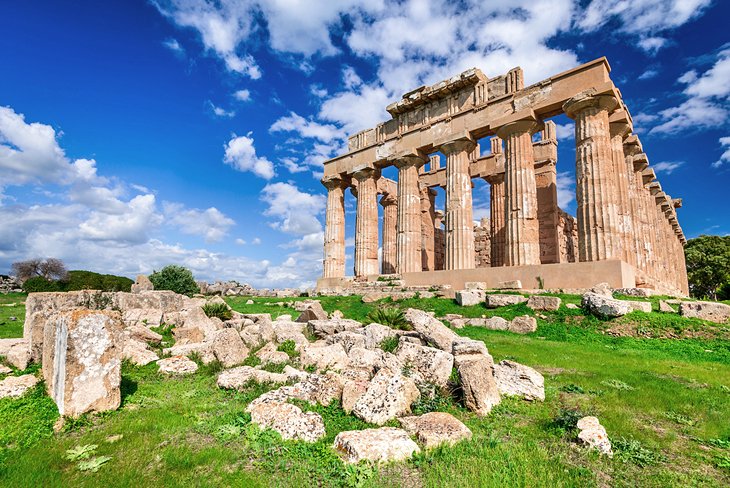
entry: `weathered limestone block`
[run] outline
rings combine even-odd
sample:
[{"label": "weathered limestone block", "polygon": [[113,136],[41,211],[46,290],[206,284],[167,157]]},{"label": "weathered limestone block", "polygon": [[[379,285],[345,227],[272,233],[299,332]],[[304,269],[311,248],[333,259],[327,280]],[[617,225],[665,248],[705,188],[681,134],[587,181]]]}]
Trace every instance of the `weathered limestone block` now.
[{"label": "weathered limestone block", "polygon": [[286,374],[274,373],[263,370],[256,369],[249,366],[241,366],[232,369],[228,369],[221,372],[218,377],[217,382],[218,387],[226,389],[232,389],[243,390],[249,381],[253,381],[260,383],[265,383],[282,384],[287,382],[289,378]]},{"label": "weathered limestone block", "polygon": [[659,310],[660,312],[669,313],[677,313],[677,310],[676,310],[664,300],[660,300],[659,303]]},{"label": "weathered limestone block", "polygon": [[499,307],[513,305],[526,302],[528,299],[521,295],[497,294],[487,294],[485,300],[487,308],[497,308]]},{"label": "weathered limestone block", "polygon": [[204,364],[208,364],[216,360],[216,357],[209,342],[198,343],[179,345],[175,345],[169,348],[163,349],[163,353],[167,355],[188,357],[194,354],[198,355]]},{"label": "weathered limestone block", "polygon": [[31,350],[30,345],[26,342],[20,342],[10,347],[6,356],[6,361],[12,366],[22,371],[27,368],[31,360]]},{"label": "weathered limestone block", "polygon": [[0,364],[0,375],[4,375],[7,374],[12,373],[13,370],[10,368],[4,365]]},{"label": "weathered limestone block", "polygon": [[349,364],[350,368],[365,370],[371,373],[384,366],[385,363],[383,351],[378,349],[372,350],[359,347],[354,347],[348,352]]},{"label": "weathered limestone block", "polygon": [[359,380],[346,380],[343,385],[343,388],[341,405],[344,411],[348,414],[350,414],[356,403],[367,391],[369,381]]},{"label": "weathered limestone block", "polygon": [[150,343],[159,344],[162,340],[163,336],[159,334],[142,325],[136,325],[132,326],[126,326],[124,333],[127,338],[145,343]]},{"label": "weathered limestone block", "polygon": [[633,310],[632,309],[631,305],[627,302],[611,298],[591,292],[582,295],[582,308],[595,315],[605,317],[617,317],[625,315]]},{"label": "weathered limestone block", "polygon": [[272,343],[268,343],[256,352],[256,356],[264,363],[283,364],[288,362],[290,358],[289,358],[288,354],[282,351],[278,351],[276,345]]},{"label": "weathered limestone block", "polygon": [[27,343],[28,341],[23,338],[8,338],[4,339],[0,339],[0,356],[6,356],[10,348],[17,344],[22,343]]},{"label": "weathered limestone block", "polygon": [[157,361],[157,365],[159,366],[159,372],[175,375],[184,375],[191,374],[197,371],[198,365],[193,361],[184,356],[173,356],[168,358],[162,359]]},{"label": "weathered limestone block", "polygon": [[411,458],[414,453],[420,452],[418,445],[411,439],[405,430],[389,427],[383,427],[376,429],[368,429],[357,431],[347,431],[341,432],[335,437],[334,448],[344,456],[346,462],[355,464],[361,461],[382,462],[400,461]]},{"label": "weathered limestone block", "polygon": [[323,343],[313,343],[305,346],[301,349],[300,361],[303,366],[313,366],[320,370],[328,368],[336,370],[340,370],[349,366],[349,359],[342,344],[337,343],[330,345]]},{"label": "weathered limestone block", "polygon": [[394,337],[397,333],[389,327],[376,323],[372,323],[365,326],[364,331],[365,338],[366,340],[365,345],[369,350],[380,346],[381,343],[387,338]]},{"label": "weathered limestone block", "polygon": [[307,328],[310,334],[314,335],[319,338],[325,338],[336,333],[346,331],[352,331],[361,328],[362,324],[354,320],[348,319],[325,319],[323,320],[310,320],[307,324]]},{"label": "weathered limestone block", "polygon": [[526,315],[524,316],[519,316],[514,318],[510,323],[508,330],[515,333],[524,334],[535,332],[537,329],[537,323],[536,318]]},{"label": "weathered limestone block", "polygon": [[127,338],[124,342],[122,357],[128,360],[134,364],[139,366],[143,366],[160,359],[154,351],[150,350],[147,344],[136,340]]},{"label": "weathered limestone block", "polygon": [[[297,305],[302,308],[301,313],[295,321],[306,323],[312,320],[327,320],[328,316],[322,307],[321,303],[316,300],[308,300],[301,302],[296,302],[295,309],[298,310]],[[303,307],[299,304],[304,304],[307,306]]]},{"label": "weathered limestone block", "polygon": [[359,332],[343,331],[327,337],[326,340],[328,344],[333,344],[337,343],[341,344],[347,353],[349,353],[351,349],[355,347],[364,348],[366,343],[366,339],[365,335]]},{"label": "weathered limestone block", "polygon": [[562,300],[558,297],[546,296],[534,295],[530,296],[527,302],[527,307],[533,310],[540,311],[555,311],[559,309]]},{"label": "weathered limestone block", "polygon": [[260,326],[257,324],[253,324],[242,327],[239,333],[245,345],[249,348],[256,348],[265,342],[261,334],[260,330]]},{"label": "weathered limestone block", "polygon": [[369,423],[382,425],[392,419],[410,413],[410,406],[420,397],[420,393],[414,381],[398,372],[382,368],[371,381],[365,394],[358,399],[352,410],[354,415]]},{"label": "weathered limestone block", "polygon": [[446,386],[452,370],[454,361],[454,357],[451,353],[434,348],[401,341],[396,352],[396,356],[405,366],[409,366],[417,371],[423,378],[427,382],[440,386]]},{"label": "weathered limestone block", "polygon": [[472,433],[469,428],[460,421],[450,414],[442,412],[430,412],[420,416],[403,417],[399,419],[402,427],[411,435],[415,435],[419,442],[427,449],[435,448],[442,444],[446,444],[452,446],[463,440],[471,439]]},{"label": "weathered limestone block", "polygon": [[392,291],[388,292],[382,291],[375,291],[363,295],[362,300],[363,303],[372,303],[382,299],[389,298],[394,301],[395,301],[413,298],[415,297],[416,293],[412,291],[402,291],[398,292]]},{"label": "weathered limestone block", "polygon": [[680,302],[679,312],[682,317],[692,317],[719,323],[724,323],[730,320],[730,306],[722,303],[710,302]]},{"label": "weathered limestone block", "polygon": [[226,328],[215,332],[212,342],[212,350],[216,357],[221,363],[223,367],[228,368],[244,362],[249,355],[249,351],[239,334],[235,329],[230,328]]},{"label": "weathered limestone block", "polygon": [[197,327],[176,327],[172,329],[172,333],[175,340],[175,345],[181,345],[199,343],[205,342],[205,335],[201,329]]},{"label": "weathered limestone block", "polygon": [[143,275],[138,275],[135,282],[131,287],[131,293],[139,293],[147,291],[154,291],[154,286],[147,276]]},{"label": "weathered limestone block", "polygon": [[75,417],[87,412],[113,410],[120,406],[121,361],[123,350],[123,325],[120,312],[110,311],[82,310],[58,312],[46,322],[43,352],[43,374],[49,394],[56,404],[61,415]]},{"label": "weathered limestone block", "polygon": [[188,311],[184,324],[184,329],[199,329],[205,340],[212,340],[217,330],[223,327],[207,316],[201,307],[196,307]]},{"label": "weathered limestone block", "polygon": [[640,311],[646,313],[652,312],[652,306],[651,302],[627,300],[626,303],[628,304],[632,311]]},{"label": "weathered limestone block", "polygon": [[168,290],[161,290],[157,291],[147,291],[138,293],[116,292],[113,294],[113,308],[124,311],[131,309],[158,309],[163,311],[163,313],[179,311],[188,308],[187,297]]},{"label": "weathered limestone block", "polygon": [[405,318],[412,326],[415,331],[419,333],[424,340],[438,348],[445,351],[450,352],[454,342],[460,339],[460,337],[436,318],[426,312],[416,309],[408,309],[405,314]]},{"label": "weathered limestone block", "polygon": [[326,375],[310,374],[285,369],[285,373],[290,379],[303,378],[299,382],[291,386],[284,386],[266,393],[251,402],[247,408],[247,412],[261,405],[272,403],[284,403],[292,399],[296,399],[308,402],[312,404],[320,404],[326,406],[332,402],[341,400],[342,396],[344,379],[341,376],[330,371]]},{"label": "weathered limestone block", "polygon": [[491,330],[508,330],[510,326],[510,322],[501,317],[495,316],[496,317],[484,318],[476,318],[464,319],[464,325],[479,327],[484,327]]},{"label": "weathered limestone block", "polygon": [[487,286],[485,282],[465,282],[465,289],[468,290],[484,290],[488,287]]},{"label": "weathered limestone block", "polygon": [[475,290],[467,290],[457,291],[455,297],[458,304],[462,306],[470,306],[477,305],[485,301],[486,293],[482,290],[473,289]]},{"label": "weathered limestone block", "polygon": [[582,417],[577,423],[577,426],[580,431],[578,437],[580,443],[589,448],[598,450],[601,454],[605,454],[609,456],[613,455],[611,444],[606,431],[597,418],[592,416]]},{"label": "weathered limestone block", "polygon": [[512,396],[520,396],[527,400],[535,400],[544,401],[545,397],[544,386],[544,378],[540,373],[531,368],[510,360],[504,360],[499,363],[494,365],[494,376],[501,395]]},{"label": "weathered limestone block", "polygon": [[[24,332],[23,336],[29,343],[31,354],[31,360],[35,362],[40,362],[42,358],[43,348],[43,341],[45,325],[49,317],[54,312],[41,310],[33,313],[29,316],[27,316],[24,325]],[[33,295],[32,293],[28,298]]]},{"label": "weathered limestone block", "polygon": [[503,281],[498,283],[498,284],[495,289],[510,290],[512,289],[517,290],[522,289],[522,284],[520,280],[509,280],[507,281]]},{"label": "weathered limestone block", "polygon": [[314,412],[304,412],[297,406],[287,403],[273,403],[266,405],[261,405],[250,410],[252,422],[264,429],[269,428],[279,433],[284,440],[299,440],[307,442],[315,442],[325,436],[325,426],[322,417]]},{"label": "weathered limestone block", "polygon": [[461,338],[461,341],[455,343],[453,347],[454,362],[461,379],[465,406],[480,416],[486,416],[493,407],[500,403],[500,393],[493,372],[493,358],[489,355],[484,342]]},{"label": "weathered limestone block", "polygon": [[20,397],[27,391],[32,388],[35,387],[39,380],[36,376],[29,374],[19,376],[8,376],[0,382],[0,399],[11,397]]}]

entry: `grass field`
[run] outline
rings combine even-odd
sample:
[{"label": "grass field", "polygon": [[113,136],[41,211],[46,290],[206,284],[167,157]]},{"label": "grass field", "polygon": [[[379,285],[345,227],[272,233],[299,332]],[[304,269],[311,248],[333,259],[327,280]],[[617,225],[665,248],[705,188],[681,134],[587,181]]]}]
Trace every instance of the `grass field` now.
[{"label": "grass field", "polygon": [[[4,338],[21,337],[23,333],[23,324],[25,313],[25,294],[21,293],[10,293],[6,294],[0,294],[0,339]],[[18,320],[10,320],[11,317],[14,317]]]},{"label": "grass field", "polygon": [[[508,398],[486,418],[477,418],[450,399],[416,405],[421,412],[436,409],[451,412],[467,424],[474,434],[472,441],[418,455],[410,462],[381,466],[343,464],[330,447],[337,432],[368,427],[361,420],[344,414],[337,406],[311,408],[322,414],[327,428],[327,438],[313,444],[281,441],[276,434],[256,428],[244,412],[248,402],[270,387],[256,384],[243,392],[220,391],[215,385],[218,366],[203,367],[191,377],[172,379],[158,375],[154,364],[143,367],[123,366],[123,406],[118,411],[67,422],[59,434],[52,432],[59,413],[40,387],[22,399],[0,401],[0,486],[432,486],[728,486],[730,482],[730,345],[728,328],[666,314],[636,312],[615,321],[602,321],[563,307],[557,312],[538,315],[538,332],[525,336],[470,327],[457,332],[485,342],[496,361],[508,358],[536,368],[545,376],[546,402],[536,404]],[[614,444],[614,458],[601,457],[578,447],[563,421],[572,411],[599,416]],[[535,314],[522,304],[490,311],[482,306],[462,307],[447,299],[411,299],[397,305],[472,316]],[[363,321],[379,304],[363,304],[358,297],[325,297],[321,300],[326,311],[341,310],[347,317]],[[237,311],[297,314],[291,308],[271,304],[291,299],[254,299],[254,305],[246,305],[247,297],[228,300]],[[563,296],[566,302],[579,303],[578,296]]]}]

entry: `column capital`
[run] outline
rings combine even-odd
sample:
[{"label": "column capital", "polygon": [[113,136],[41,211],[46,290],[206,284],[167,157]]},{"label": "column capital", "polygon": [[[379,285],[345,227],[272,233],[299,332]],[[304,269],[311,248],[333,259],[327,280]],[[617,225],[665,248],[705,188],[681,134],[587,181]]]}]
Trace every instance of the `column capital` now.
[{"label": "column capital", "polygon": [[462,131],[462,132],[447,138],[435,141],[433,142],[434,147],[439,147],[441,151],[446,154],[464,151],[471,152],[476,146],[476,142],[468,131]]},{"label": "column capital", "polygon": [[490,185],[503,183],[504,182],[505,174],[504,172],[500,173],[497,173],[485,176],[484,178]]},{"label": "column capital", "polygon": [[543,130],[544,124],[537,119],[533,110],[528,109],[506,116],[489,125],[497,128],[496,133],[499,138],[504,139],[512,134],[517,134],[528,133],[532,135],[539,131]]},{"label": "column capital", "polygon": [[642,152],[642,147],[638,139],[635,135],[628,135],[624,140],[623,145],[624,149],[624,153],[629,156],[634,156]]},{"label": "column capital", "polygon": [[394,164],[397,168],[408,167],[412,166],[421,167],[429,160],[427,156],[422,155],[419,151],[414,149],[406,151],[400,152],[392,157]]},{"label": "column capital", "polygon": [[381,206],[386,207],[397,204],[397,196],[393,194],[389,193],[384,193],[379,202]]},{"label": "column capital", "polygon": [[618,99],[612,94],[603,94],[597,95],[590,92],[582,92],[566,101],[563,105],[562,108],[566,115],[571,118],[575,118],[578,113],[589,108],[593,108],[610,112],[614,110],[619,104]]},{"label": "column capital", "polygon": [[627,122],[611,122],[609,125],[611,137],[621,136],[622,139],[626,138],[630,134],[632,130],[632,126]]},{"label": "column capital", "polygon": [[348,186],[345,178],[340,175],[332,175],[334,176],[329,176],[321,179],[321,183],[329,190],[332,190],[338,188],[344,188]]},{"label": "column capital", "polygon": [[641,152],[633,156],[633,166],[635,172],[642,172],[647,169],[649,164],[648,159],[645,153]]},{"label": "column capital", "polygon": [[351,176],[359,182],[371,178],[375,178],[377,171],[374,167],[370,166],[363,166],[365,167],[355,168]]}]

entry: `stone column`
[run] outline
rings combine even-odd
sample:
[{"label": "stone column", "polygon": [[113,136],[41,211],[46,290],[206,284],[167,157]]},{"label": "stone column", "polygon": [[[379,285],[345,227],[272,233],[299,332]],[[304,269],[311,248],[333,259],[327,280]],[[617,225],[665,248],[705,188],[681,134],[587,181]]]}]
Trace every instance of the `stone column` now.
[{"label": "stone column", "polygon": [[502,139],[496,136],[495,136],[490,139],[491,152],[493,155],[502,154]]},{"label": "stone column", "polygon": [[382,241],[382,274],[396,274],[397,211],[397,199],[393,194],[385,193],[380,200],[380,204],[383,208]]},{"label": "stone column", "polygon": [[429,157],[429,171],[433,171],[437,170],[441,168],[441,164],[440,157],[438,154],[434,154]]},{"label": "stone column", "polygon": [[643,259],[644,257],[640,250],[639,240],[641,231],[641,223],[639,215],[638,201],[638,192],[636,182],[637,175],[634,166],[634,156],[641,152],[641,145],[636,136],[630,136],[625,139],[623,144],[624,164],[627,176],[627,182],[629,222],[629,227],[630,231],[629,238],[629,247],[630,251],[633,255],[628,262],[639,269],[644,269]]},{"label": "stone column", "polygon": [[409,155],[396,159],[395,164],[398,168],[397,195],[398,199],[397,210],[398,214],[397,225],[397,232],[396,269],[398,273],[422,272],[421,263],[421,202],[419,186],[419,168],[425,163],[422,157],[415,155]]},{"label": "stone column", "polygon": [[556,263],[560,263],[560,248],[557,231],[559,223],[557,192],[557,181],[556,164],[551,161],[540,169],[535,175],[537,202],[537,212],[539,228],[539,237],[540,263],[545,264]]},{"label": "stone column", "polygon": [[424,186],[420,191],[421,213],[421,231],[422,239],[421,244],[422,270],[427,271],[431,271],[435,270],[435,260],[434,249],[435,243],[434,239],[435,235],[435,201],[436,191]]},{"label": "stone column", "polygon": [[[655,203],[650,191],[649,186],[655,179],[655,174],[652,168],[646,167],[641,173],[641,188],[640,197],[643,208],[643,217],[645,224],[645,231],[644,235],[647,263],[647,274],[653,278],[657,278],[657,248],[658,242],[656,236],[656,213],[654,210]],[[642,154],[644,161],[647,161],[646,156]]]},{"label": "stone column", "polygon": [[434,213],[434,240],[435,270],[443,270],[445,258],[444,256],[445,250],[445,244],[444,231],[442,228],[442,224],[444,217],[444,212],[440,210],[436,210]]},{"label": "stone column", "polygon": [[324,243],[324,251],[323,278],[337,278],[345,276],[345,219],[344,198],[345,184],[342,178],[337,176],[322,180],[323,185],[328,189],[326,212],[326,217]]},{"label": "stone column", "polygon": [[575,120],[576,160],[576,187],[577,215],[579,238],[579,261],[592,261],[621,258],[617,252],[619,239],[617,223],[617,200],[613,185],[613,166],[610,141],[609,122],[609,114],[617,105],[617,99],[610,95],[590,96],[581,94],[565,102],[563,109],[567,115]]},{"label": "stone column", "polygon": [[485,178],[490,185],[490,209],[491,251],[491,266],[494,267],[504,266],[505,248],[505,225],[504,227],[505,212],[504,203],[505,203],[504,180],[504,173],[499,173]]},{"label": "stone column", "polygon": [[624,139],[631,131],[631,126],[627,121],[610,122],[610,127],[612,162],[614,167],[615,186],[617,199],[617,218],[619,242],[619,255],[627,263],[636,265],[635,258],[636,254],[633,245],[633,228],[631,216],[631,204],[629,198],[629,182],[628,169],[626,163],[623,143]]},{"label": "stone column", "polygon": [[505,265],[516,266],[540,264],[539,235],[539,226],[537,216],[537,202],[532,135],[542,127],[534,118],[527,118],[501,125],[497,135],[505,141]]},{"label": "stone column", "polygon": [[355,172],[353,176],[358,181],[357,194],[357,211],[355,241],[355,277],[361,277],[378,274],[378,260],[377,256],[378,246],[378,222],[376,172],[373,168],[365,168]]},{"label": "stone column", "polygon": [[475,268],[473,221],[472,194],[471,176],[469,170],[469,157],[475,146],[474,141],[466,137],[441,144],[441,150],[446,156],[446,231],[445,269],[449,270],[464,269],[471,269]]}]

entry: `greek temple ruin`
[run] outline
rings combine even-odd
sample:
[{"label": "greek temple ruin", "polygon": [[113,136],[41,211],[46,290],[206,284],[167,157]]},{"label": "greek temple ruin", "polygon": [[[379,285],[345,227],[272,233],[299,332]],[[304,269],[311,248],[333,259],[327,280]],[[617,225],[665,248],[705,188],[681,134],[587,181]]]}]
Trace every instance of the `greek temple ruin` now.
[{"label": "greek temple ruin", "polygon": [[[521,67],[490,79],[476,67],[437,84],[414,89],[386,108],[393,118],[349,137],[348,152],[325,162],[322,182],[328,192],[327,200],[323,274],[317,285],[319,290],[345,289],[354,281],[376,281],[380,276],[397,274],[406,286],[448,285],[455,290],[463,289],[467,282],[481,282],[491,288],[507,281],[520,280],[524,288],[582,289],[603,281],[615,288],[644,287],[676,295],[689,294],[683,248],[686,242],[675,212],[683,203],[664,192],[633,128],[631,115],[611,77],[608,60],[603,57],[525,87]],[[556,124],[549,119],[564,113],[575,122],[576,218],[559,208],[557,194],[557,149]],[[357,198],[355,227],[354,276],[345,276],[345,198],[347,188]],[[474,225],[473,180],[481,178],[489,184],[490,218]],[[445,211],[435,210],[436,191],[445,188]],[[381,176],[384,168],[397,167],[397,181]],[[382,205],[382,224],[377,207]]]}]

